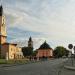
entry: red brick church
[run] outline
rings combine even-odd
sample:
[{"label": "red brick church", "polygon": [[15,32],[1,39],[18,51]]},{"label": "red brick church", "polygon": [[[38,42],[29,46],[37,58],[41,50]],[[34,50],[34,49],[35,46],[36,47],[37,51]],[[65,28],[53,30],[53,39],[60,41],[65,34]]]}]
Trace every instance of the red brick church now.
[{"label": "red brick church", "polygon": [[37,50],[36,58],[39,60],[45,59],[49,59],[49,58],[53,57],[53,50],[46,42],[46,41],[39,47],[41,48],[37,49]]}]

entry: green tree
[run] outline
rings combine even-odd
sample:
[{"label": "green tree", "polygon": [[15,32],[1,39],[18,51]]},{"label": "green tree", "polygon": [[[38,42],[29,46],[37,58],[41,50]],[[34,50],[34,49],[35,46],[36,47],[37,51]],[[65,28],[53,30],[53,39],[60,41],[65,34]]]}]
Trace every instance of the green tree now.
[{"label": "green tree", "polygon": [[69,52],[67,49],[61,46],[58,46],[54,49],[53,54],[54,52],[54,57],[59,57],[57,58],[64,56],[68,56]]},{"label": "green tree", "polygon": [[33,52],[33,48],[31,47],[23,47],[22,50],[24,57],[28,56],[32,56]]},{"label": "green tree", "polygon": [[66,48],[65,51],[64,55],[67,57],[68,57],[69,53],[69,52]]},{"label": "green tree", "polygon": [[36,56],[37,52],[37,50],[33,51],[33,54],[31,55]]}]

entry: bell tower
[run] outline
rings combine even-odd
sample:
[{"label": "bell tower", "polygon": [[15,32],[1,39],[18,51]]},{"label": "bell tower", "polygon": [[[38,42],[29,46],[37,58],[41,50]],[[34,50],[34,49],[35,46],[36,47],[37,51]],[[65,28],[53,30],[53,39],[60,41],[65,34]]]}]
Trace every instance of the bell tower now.
[{"label": "bell tower", "polygon": [[3,8],[1,4],[0,9],[0,44],[2,44],[6,42],[6,29],[5,20],[5,16],[3,14]]},{"label": "bell tower", "polygon": [[3,8],[1,4],[0,7],[0,59],[1,57],[1,53],[3,44],[6,43],[6,37],[7,39],[6,33],[6,29],[5,20],[5,16],[3,14]]},{"label": "bell tower", "polygon": [[34,48],[33,47],[33,42],[31,37],[30,36],[28,43],[28,47]]}]

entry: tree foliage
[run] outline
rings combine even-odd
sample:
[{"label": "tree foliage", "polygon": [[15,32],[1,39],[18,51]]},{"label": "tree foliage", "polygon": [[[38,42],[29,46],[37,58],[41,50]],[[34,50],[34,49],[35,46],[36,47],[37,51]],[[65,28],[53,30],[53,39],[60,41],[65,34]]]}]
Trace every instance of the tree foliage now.
[{"label": "tree foliage", "polygon": [[31,47],[23,47],[22,50],[24,57],[27,56],[31,56],[33,53],[33,48]]},{"label": "tree foliage", "polygon": [[54,52],[54,57],[59,57],[57,58],[64,56],[68,56],[69,52],[67,49],[61,46],[57,46],[54,50],[53,54]]},{"label": "tree foliage", "polygon": [[31,55],[36,56],[37,52],[37,50],[33,51],[33,54]]}]

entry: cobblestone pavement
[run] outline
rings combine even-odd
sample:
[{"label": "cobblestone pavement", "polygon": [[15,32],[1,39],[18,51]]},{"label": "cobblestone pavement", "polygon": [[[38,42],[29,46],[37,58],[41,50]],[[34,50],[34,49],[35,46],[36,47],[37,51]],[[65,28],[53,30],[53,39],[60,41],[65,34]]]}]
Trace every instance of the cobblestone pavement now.
[{"label": "cobblestone pavement", "polygon": [[64,69],[63,64],[64,66],[64,61],[66,61],[66,59],[54,59],[52,60],[46,61],[34,63],[22,65],[13,66],[9,67],[4,67],[0,68],[0,75],[75,75],[75,71],[71,71],[71,70]]}]

